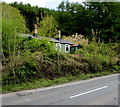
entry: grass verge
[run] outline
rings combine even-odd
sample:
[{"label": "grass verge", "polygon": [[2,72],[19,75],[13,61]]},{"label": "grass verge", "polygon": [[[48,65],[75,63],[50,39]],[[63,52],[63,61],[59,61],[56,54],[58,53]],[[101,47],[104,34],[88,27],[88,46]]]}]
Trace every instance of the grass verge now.
[{"label": "grass verge", "polygon": [[96,77],[100,77],[103,76],[118,73],[116,72],[101,72],[99,73],[100,72],[96,73],[92,74],[94,73],[82,74],[81,74],[77,76],[72,76],[70,75],[65,77],[57,78],[53,80],[42,79],[34,80],[33,82],[29,82],[20,84],[14,84],[3,86],[2,87],[2,93],[5,94],[7,93],[20,91],[24,90],[28,90],[38,88],[46,87],[60,84],[69,82],[74,81],[80,80],[84,80]]}]

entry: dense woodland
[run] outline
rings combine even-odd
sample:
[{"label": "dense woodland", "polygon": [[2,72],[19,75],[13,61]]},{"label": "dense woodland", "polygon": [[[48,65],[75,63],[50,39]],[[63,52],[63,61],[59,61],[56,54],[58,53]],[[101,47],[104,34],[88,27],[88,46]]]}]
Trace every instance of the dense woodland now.
[{"label": "dense woodland", "polygon": [[[71,77],[78,76],[82,76],[82,78],[86,76],[90,78],[96,76],[106,75],[115,73],[119,72],[120,68],[120,63],[119,59],[120,53],[118,48],[120,40],[120,2],[85,2],[81,4],[77,3],[62,2],[59,5],[57,10],[52,10],[35,6],[31,6],[30,4],[26,4],[14,2],[15,3],[8,4],[4,3],[0,3],[0,6],[2,6],[2,52],[1,50],[2,56],[2,76],[3,91],[15,91],[17,90],[13,87],[17,87],[16,84],[19,84],[20,86],[18,90],[24,89],[22,84],[25,83],[33,82],[33,85],[35,85],[35,80],[39,80],[39,82],[46,80],[54,80],[61,77],[68,77],[69,81]],[[57,26],[59,26],[62,33],[62,38],[70,41],[74,43],[78,43],[82,44],[82,48],[78,50],[73,54],[68,54],[59,52],[53,48],[54,43],[50,43],[48,39],[44,39],[40,40],[33,38],[23,37],[20,35],[24,33],[29,34],[33,34],[34,26],[35,22],[39,26],[38,31],[38,36],[52,37],[55,38],[57,37]],[[76,33],[79,35],[77,37],[71,36]],[[33,88],[34,86],[29,86],[29,89]],[[26,88],[27,90],[28,84]]]},{"label": "dense woodland", "polygon": [[[35,23],[39,24],[39,31],[40,29],[39,37],[41,34],[41,30],[43,31],[45,27],[48,27],[45,35],[50,32],[54,34],[51,35],[54,36],[55,27],[58,26],[59,26],[62,33],[62,35],[68,36],[76,33],[84,35],[86,37],[91,40],[93,37],[97,39],[96,40],[100,39],[102,41],[107,42],[111,41],[112,42],[118,42],[120,39],[120,2],[83,2],[82,4],[76,3],[71,3],[67,1],[66,2],[62,2],[59,5],[57,10],[50,10],[48,9],[35,6],[31,6],[30,4],[23,4],[22,2],[20,3],[15,2],[11,4],[10,5],[15,7],[20,10],[20,13],[24,16],[26,23],[26,25],[30,32],[34,31],[33,30],[33,24]],[[46,24],[46,26],[43,26],[42,22],[45,17],[50,17],[50,16],[54,18],[48,19],[50,23],[48,25]],[[47,24],[47,21],[45,21],[46,22]]]}]

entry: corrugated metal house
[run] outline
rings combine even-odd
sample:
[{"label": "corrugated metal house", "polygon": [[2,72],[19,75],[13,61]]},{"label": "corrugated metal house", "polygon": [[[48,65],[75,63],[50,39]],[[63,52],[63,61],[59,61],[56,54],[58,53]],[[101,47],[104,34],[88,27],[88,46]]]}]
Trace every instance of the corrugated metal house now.
[{"label": "corrugated metal house", "polygon": [[[81,48],[80,45],[81,44],[77,44],[71,43],[72,42],[65,40],[60,39],[62,38],[48,38],[50,41],[55,43],[55,44],[54,48],[59,51],[66,53],[74,53],[76,50]],[[28,38],[31,38],[44,39],[48,37],[43,37],[39,36],[35,37],[32,35],[26,34],[22,34],[22,36],[28,36]]]}]

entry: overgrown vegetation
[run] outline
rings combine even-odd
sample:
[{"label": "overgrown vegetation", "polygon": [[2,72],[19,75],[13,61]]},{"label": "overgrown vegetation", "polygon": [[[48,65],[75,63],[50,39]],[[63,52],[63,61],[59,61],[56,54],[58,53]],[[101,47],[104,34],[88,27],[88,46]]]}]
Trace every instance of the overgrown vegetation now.
[{"label": "overgrown vegetation", "polygon": [[[8,68],[6,72],[4,68],[3,77],[3,87],[7,85],[19,84],[31,82],[38,79],[42,79],[53,80],[58,78],[71,76],[86,75],[91,74],[94,76],[93,77],[97,74],[110,74],[117,73],[120,69],[120,63],[118,59],[118,52],[117,54],[118,45],[116,44],[106,44],[102,43],[102,44],[94,42],[92,42],[76,52],[77,56],[66,54],[61,53],[54,51],[50,51],[41,52],[41,49],[36,51],[26,51],[23,56],[22,59],[18,60],[17,61],[15,71],[13,75],[12,69]],[[3,65],[3,67],[8,67],[5,65]],[[6,64],[9,65],[9,63]]]},{"label": "overgrown vegetation", "polygon": [[119,65],[120,63],[118,57],[118,44],[116,43],[111,43],[107,44],[101,43],[97,43],[93,41],[94,42],[90,42],[87,46],[85,44],[82,49],[78,50],[76,53],[81,55],[83,61],[86,62],[87,62],[89,71],[92,73],[95,73],[96,71],[98,72],[107,71],[105,72],[110,71],[111,71],[111,72],[117,69],[114,69],[116,65],[119,69]]},{"label": "overgrown vegetation", "polygon": [[[59,52],[54,49],[54,43],[50,42],[49,39],[40,39],[25,37],[22,36],[23,33],[28,32],[28,29],[26,28],[25,21],[19,10],[10,6],[10,5],[4,3],[3,5],[3,9],[5,9],[2,14],[3,14],[2,31],[2,46],[3,50],[2,71],[2,76],[3,92],[15,91],[25,89],[29,89],[52,85],[65,82],[68,82],[72,80],[79,79],[85,79],[97,76],[100,76],[108,74],[118,73],[120,69],[120,62],[118,58],[120,56],[118,48],[119,43],[114,43],[113,41],[106,43],[108,41],[103,42],[100,40],[98,43],[98,37],[94,37],[90,42],[87,38],[84,38],[85,44],[83,41],[82,47],[79,51],[78,49],[75,54],[68,54]],[[40,31],[44,33],[45,34],[44,36],[50,37],[54,36],[54,35],[56,31],[53,16],[49,16],[42,21],[41,20],[41,25],[45,25],[43,26],[42,26]],[[48,25],[48,22],[46,22],[49,18],[51,22],[51,23],[48,28],[48,32],[46,33],[45,31],[47,28],[43,28]],[[72,12],[68,10],[64,11],[64,9],[63,8],[61,15],[62,13]],[[80,40],[79,42],[79,37],[78,35],[77,41],[71,41],[75,43],[81,42]],[[93,35],[96,36],[96,32],[94,28]],[[70,41],[75,39],[70,39],[73,37],[68,37]],[[82,5],[78,5],[77,9],[83,7],[78,7]],[[72,14],[75,14],[74,11],[78,11],[76,10],[75,9]],[[18,87],[16,86],[20,87],[17,89],[13,87]],[[15,11],[12,14],[11,11]],[[118,32],[117,36],[120,33]],[[58,11],[61,12],[61,10]],[[15,15],[13,14],[16,13]],[[66,30],[67,32],[67,27]]]}]

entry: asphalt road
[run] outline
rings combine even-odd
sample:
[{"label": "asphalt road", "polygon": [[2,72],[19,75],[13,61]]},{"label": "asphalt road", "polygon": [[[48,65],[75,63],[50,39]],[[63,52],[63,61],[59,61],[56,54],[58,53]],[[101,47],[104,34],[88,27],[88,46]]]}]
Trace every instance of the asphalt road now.
[{"label": "asphalt road", "polygon": [[55,86],[44,88],[39,88],[39,89],[23,91],[9,94],[6,94],[2,95],[2,105],[118,105],[118,84],[120,84],[120,83],[118,80],[118,74],[114,74],[116,75],[105,76],[103,77],[99,77],[92,79],[86,80],[74,82],[69,83]]}]

